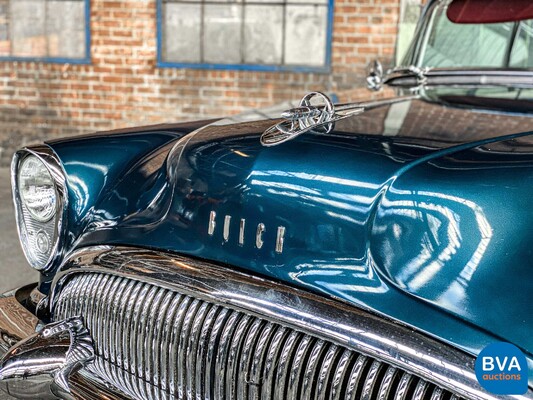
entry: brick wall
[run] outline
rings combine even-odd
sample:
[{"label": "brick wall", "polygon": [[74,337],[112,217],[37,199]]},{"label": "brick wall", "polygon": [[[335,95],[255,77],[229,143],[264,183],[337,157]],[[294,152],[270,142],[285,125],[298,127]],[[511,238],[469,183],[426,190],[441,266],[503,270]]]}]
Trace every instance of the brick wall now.
[{"label": "brick wall", "polygon": [[366,65],[376,57],[388,64],[393,60],[399,10],[399,0],[335,0],[331,74],[182,69],[156,67],[156,0],[92,0],[90,21],[92,64],[86,65],[56,64],[28,62],[0,62],[0,165],[6,165],[11,157],[13,150],[23,145],[51,137],[65,136],[128,126],[213,117],[237,113],[249,108],[263,107],[283,101],[297,99],[310,89],[337,93],[341,102],[369,96],[369,92],[362,89]]}]

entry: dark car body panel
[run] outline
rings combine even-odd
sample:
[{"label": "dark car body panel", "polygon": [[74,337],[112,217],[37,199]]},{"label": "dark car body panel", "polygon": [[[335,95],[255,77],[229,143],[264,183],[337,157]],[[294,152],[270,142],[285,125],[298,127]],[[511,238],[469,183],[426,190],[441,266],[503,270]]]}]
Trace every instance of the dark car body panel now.
[{"label": "dark car body panel", "polygon": [[[533,115],[496,113],[452,107],[421,99],[376,108],[338,123],[329,135],[306,134],[273,149],[260,146],[259,136],[273,121],[207,126],[192,133],[201,124],[158,130],[127,132],[117,135],[48,142],[63,162],[68,178],[70,206],[67,250],[100,244],[140,246],[183,254],[226,264],[361,306],[413,326],[475,354],[489,342],[499,339],[511,341],[531,355],[532,344],[528,294],[533,291],[531,276],[532,254],[530,229],[533,217],[529,202],[533,194],[533,152]],[[282,253],[275,252],[276,232],[281,225],[287,229]],[[264,245],[260,250],[255,244],[256,226],[265,224]],[[224,240],[222,228],[226,214],[231,216],[229,239]],[[214,235],[207,234],[211,210],[217,213]],[[243,245],[239,244],[239,219],[247,220]],[[53,272],[40,283],[45,291]]]}]

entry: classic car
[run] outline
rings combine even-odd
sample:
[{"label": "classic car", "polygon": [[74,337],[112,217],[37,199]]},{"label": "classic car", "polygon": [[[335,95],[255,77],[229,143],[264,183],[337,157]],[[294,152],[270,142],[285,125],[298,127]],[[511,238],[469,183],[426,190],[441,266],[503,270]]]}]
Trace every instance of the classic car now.
[{"label": "classic car", "polygon": [[[528,1],[434,0],[427,3],[404,63],[384,74],[379,63],[372,64],[367,79],[371,89],[385,88],[392,94],[380,100],[337,105],[318,91],[305,96],[299,106],[282,113],[281,118],[239,122],[238,118],[151,126],[51,141],[17,151],[12,162],[12,184],[20,241],[29,264],[40,272],[40,281],[2,295],[0,302],[0,386],[12,396],[25,398],[150,399],[455,399],[533,398],[533,297],[533,11]],[[528,362],[518,379],[518,392],[497,392],[481,384],[475,372],[476,358],[486,346],[496,342],[512,343]]]}]

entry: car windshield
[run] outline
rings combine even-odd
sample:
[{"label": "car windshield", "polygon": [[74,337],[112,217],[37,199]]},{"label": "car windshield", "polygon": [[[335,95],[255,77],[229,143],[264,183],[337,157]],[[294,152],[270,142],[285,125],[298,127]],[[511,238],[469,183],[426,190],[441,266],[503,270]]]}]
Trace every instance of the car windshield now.
[{"label": "car windshield", "polygon": [[[483,0],[436,0],[429,5],[418,30],[417,35],[401,65],[388,75],[385,83],[395,86],[418,87],[422,81],[426,86],[435,89],[430,95],[450,102],[472,105],[484,106],[504,111],[533,112],[533,8],[530,2],[526,8],[515,5],[528,0],[492,0],[488,9]],[[464,4],[471,7],[465,11]],[[499,19],[503,22],[493,22]]]},{"label": "car windshield", "polygon": [[490,23],[462,23],[452,22],[446,13],[450,3],[446,1],[437,4],[433,9],[429,18],[424,42],[420,48],[416,63],[422,67],[438,68],[471,69],[483,68],[498,69],[516,69],[533,70],[533,19],[512,22]]}]

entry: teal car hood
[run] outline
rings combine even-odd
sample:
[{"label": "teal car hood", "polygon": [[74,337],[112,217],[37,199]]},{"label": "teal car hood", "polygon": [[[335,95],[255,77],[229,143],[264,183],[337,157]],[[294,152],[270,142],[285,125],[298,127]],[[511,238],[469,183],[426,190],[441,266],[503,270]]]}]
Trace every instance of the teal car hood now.
[{"label": "teal car hood", "polygon": [[[134,161],[108,167],[115,175],[94,181],[90,171],[98,170],[88,141],[81,153],[75,140],[50,143],[64,163],[68,177],[71,205],[69,249],[101,244],[131,245],[170,251],[210,260],[311,290],[373,311],[415,327],[475,354],[486,344],[499,338],[515,343],[530,355],[533,351],[533,323],[528,306],[533,292],[531,227],[533,222],[531,203],[533,183],[533,135],[521,132],[524,125],[533,127],[530,117],[507,117],[507,136],[500,137],[501,130],[468,125],[469,111],[460,111],[464,124],[456,123],[457,132],[447,132],[430,121],[412,126],[410,135],[401,135],[408,121],[388,123],[380,108],[338,123],[335,130],[328,135],[309,134],[272,148],[261,147],[258,136],[274,121],[251,122],[224,126],[209,125],[184,135],[175,132],[137,133],[105,139],[117,148],[95,139],[102,158],[131,147],[130,142],[152,137],[151,148],[142,154],[138,145]],[[91,189],[80,189],[80,182]]]}]

